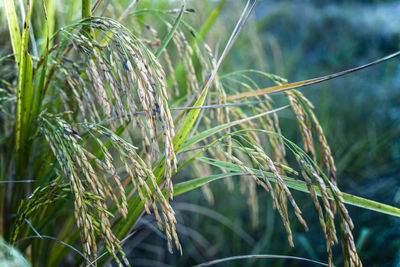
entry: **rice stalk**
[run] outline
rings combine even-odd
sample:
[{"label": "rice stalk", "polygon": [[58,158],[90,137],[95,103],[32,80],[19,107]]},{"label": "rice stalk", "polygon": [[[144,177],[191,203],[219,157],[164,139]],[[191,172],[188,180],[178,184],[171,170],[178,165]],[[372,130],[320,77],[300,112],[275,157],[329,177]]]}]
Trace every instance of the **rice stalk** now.
[{"label": "rice stalk", "polygon": [[[170,202],[175,194],[172,176],[191,162],[193,169],[206,167],[206,175],[212,176],[211,161],[195,160],[203,152],[208,152],[217,168],[227,176],[241,175],[240,187],[242,192],[248,194],[248,205],[254,228],[258,223],[257,185],[268,191],[287,231],[289,243],[293,247],[293,236],[289,219],[291,206],[299,222],[307,229],[307,225],[289,187],[308,192],[315,207],[324,235],[330,266],[333,265],[333,245],[339,242],[334,218],[339,217],[343,252],[346,266],[361,266],[352,235],[353,224],[345,205],[343,194],[337,187],[335,163],[323,130],[314,112],[312,103],[299,92],[291,89],[317,83],[361,69],[395,57],[398,53],[361,67],[344,72],[303,82],[285,85],[287,81],[277,76],[253,70],[239,71],[218,77],[217,71],[258,1],[248,1],[228,43],[219,59],[209,46],[197,38],[205,33],[198,34],[182,18],[183,13],[193,13],[192,9],[169,10],[165,11],[149,10],[133,12],[132,16],[149,13],[159,15],[159,25],[155,22],[143,27],[139,18],[133,32],[110,18],[90,17],[103,2],[97,0],[90,11],[90,1],[85,0],[82,12],[84,20],[59,29],[52,40],[47,39],[52,30],[47,30],[45,54],[38,58],[29,56],[30,46],[37,47],[33,43],[28,46],[29,27],[24,26],[22,40],[18,40],[19,31],[15,26],[16,15],[11,6],[7,11],[13,49],[19,69],[17,91],[11,82],[0,80],[0,118],[3,132],[7,138],[0,140],[3,147],[6,142],[14,143],[12,129],[16,129],[17,147],[27,147],[20,160],[8,159],[0,158],[0,173],[10,174],[26,169],[26,176],[39,175],[38,183],[25,188],[30,197],[19,204],[15,201],[17,215],[11,233],[12,241],[23,240],[30,229],[40,235],[29,221],[36,218],[39,210],[69,196],[73,196],[74,214],[86,258],[91,262],[99,260],[98,251],[105,250],[120,264],[129,265],[118,238],[124,238],[143,213],[154,214],[159,229],[166,232],[168,251],[182,251],[176,227],[177,221]],[[267,93],[284,91],[295,114],[302,138],[305,152],[282,136],[278,116],[273,108],[275,104]],[[279,85],[273,88],[261,89],[249,73],[258,73]],[[178,160],[175,154],[195,149],[189,146],[199,142],[202,148],[177,168]],[[41,170],[17,167],[32,162],[41,163],[36,147],[45,152],[44,161],[48,165]],[[286,150],[294,153],[300,169],[289,167]],[[257,103],[250,104],[227,101],[255,95]],[[138,1],[133,1],[119,19],[124,20]],[[41,249],[40,245],[32,244],[25,251],[29,254]],[[228,190],[232,191],[236,184],[230,176],[226,181]],[[211,190],[205,186],[203,191],[211,203],[213,197]],[[169,31],[162,42],[159,36],[163,27]],[[52,255],[50,262],[57,262],[62,256]],[[67,226],[62,233],[78,232]],[[175,110],[181,110],[173,120],[172,113]],[[290,183],[302,183],[302,190]],[[185,118],[176,134],[174,129]],[[45,11],[47,28],[51,24]],[[49,49],[50,42],[59,42]],[[184,98],[189,100],[180,107]],[[69,241],[75,242],[72,233]],[[176,13],[179,17],[172,23]]]}]

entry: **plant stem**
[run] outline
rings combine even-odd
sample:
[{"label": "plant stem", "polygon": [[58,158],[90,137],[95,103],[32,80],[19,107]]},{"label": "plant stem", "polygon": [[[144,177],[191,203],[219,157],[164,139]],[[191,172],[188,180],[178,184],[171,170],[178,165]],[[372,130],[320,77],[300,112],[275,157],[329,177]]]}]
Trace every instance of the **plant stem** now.
[{"label": "plant stem", "polygon": [[[91,16],[91,1],[89,0],[82,0],[82,19],[83,19],[87,18]],[[84,25],[86,26],[83,26],[83,34],[89,34],[90,28],[88,25]]]}]

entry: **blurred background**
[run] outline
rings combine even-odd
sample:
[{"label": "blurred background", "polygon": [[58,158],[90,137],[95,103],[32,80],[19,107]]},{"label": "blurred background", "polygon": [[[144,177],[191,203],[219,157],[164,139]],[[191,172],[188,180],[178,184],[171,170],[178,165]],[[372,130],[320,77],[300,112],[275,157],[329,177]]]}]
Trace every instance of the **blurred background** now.
[{"label": "blurred background", "polygon": [[[276,74],[293,82],[326,75],[361,65],[397,51],[400,47],[400,1],[327,1],[275,1],[265,0],[259,2],[254,14],[247,24],[222,67],[220,73],[243,69],[256,69]],[[399,58],[386,63],[317,85],[300,89],[315,104],[315,111],[323,127],[336,162],[338,184],[342,191],[400,207],[400,69]],[[175,199],[174,208],[177,214],[179,230],[183,248],[183,255],[169,255],[163,235],[155,230],[153,217],[146,217],[138,227],[138,232],[132,242],[125,245],[137,266],[166,265],[185,266],[225,257],[250,254],[272,254],[297,256],[327,262],[325,243],[313,205],[305,194],[293,192],[310,227],[310,232],[305,232],[293,217],[292,223],[295,247],[291,248],[287,241],[287,236],[278,214],[272,209],[271,198],[261,188],[258,193],[259,209],[259,225],[254,228],[250,220],[246,196],[240,194],[238,186],[230,193],[224,181],[212,183],[206,190],[188,193]],[[354,234],[359,254],[365,266],[400,266],[400,219],[348,206],[355,225]],[[189,8],[195,8],[196,12],[185,17],[198,30],[216,8],[221,7],[221,11],[206,38],[211,47],[221,52],[246,1],[189,1]],[[225,266],[311,266],[300,261],[268,259],[228,262]],[[279,117],[284,136],[301,145],[301,137],[292,113]],[[340,246],[336,245],[334,253],[335,266],[343,266]],[[283,95],[277,94],[272,97],[278,103],[285,101]],[[258,80],[260,86],[271,86],[271,82]],[[180,6],[179,0],[165,6]],[[192,173],[187,173],[188,177],[199,177]]]}]

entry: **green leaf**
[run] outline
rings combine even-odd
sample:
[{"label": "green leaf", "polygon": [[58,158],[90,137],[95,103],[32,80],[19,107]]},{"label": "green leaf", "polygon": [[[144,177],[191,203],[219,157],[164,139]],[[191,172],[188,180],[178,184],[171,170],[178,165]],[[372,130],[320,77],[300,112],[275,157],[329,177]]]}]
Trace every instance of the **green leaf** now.
[{"label": "green leaf", "polygon": [[[192,109],[186,117],[183,123],[175,137],[173,142],[174,146],[175,152],[179,151],[180,148],[186,139],[188,135],[191,131],[193,126],[196,121],[201,110],[199,109]],[[210,86],[206,86],[202,91],[199,97],[193,106],[198,107],[202,107],[204,103],[206,98],[209,87]]]},{"label": "green leaf", "polygon": [[394,53],[364,65],[343,71],[325,76],[320,77],[298,82],[291,83],[282,85],[274,86],[252,91],[232,95],[227,98],[228,101],[231,101],[249,97],[275,93],[303,87],[316,84],[330,80],[342,76],[376,65],[396,57],[400,56],[400,50]]},{"label": "green leaf", "polygon": [[206,138],[223,130],[234,126],[245,122],[251,120],[267,115],[273,113],[280,111],[288,107],[288,105],[282,107],[268,111],[246,118],[226,123],[215,127],[204,131],[190,138],[185,142],[182,144],[181,149],[183,149],[200,141],[205,139]]},{"label": "green leaf", "polygon": [[4,4],[9,28],[9,32],[13,51],[17,64],[20,62],[21,46],[21,36],[19,28],[15,10],[14,1],[12,0],[4,0]]},{"label": "green leaf", "polygon": [[[176,185],[178,188],[179,192],[183,193],[188,191],[193,190],[207,183],[223,178],[230,176],[239,175],[241,169],[235,164],[223,161],[219,161],[208,158],[198,158],[198,160],[204,163],[232,171],[231,173],[226,173],[224,177],[216,176],[212,176],[201,178],[196,179]],[[345,203],[350,205],[355,206],[374,211],[385,214],[391,215],[396,217],[400,217],[400,209],[389,205],[378,202],[342,192],[342,196]],[[303,181],[296,180],[293,178],[282,176],[284,180],[286,185],[290,188],[302,192],[309,193],[306,183]],[[276,183],[278,181],[272,176],[272,173],[267,172],[263,172],[265,177],[272,182]],[[313,186],[316,193],[320,198],[321,192],[318,186]],[[261,175],[259,169],[249,168],[255,173]],[[334,199],[332,192],[328,190],[330,199]]]},{"label": "green leaf", "polygon": [[33,85],[32,81],[33,69],[33,63],[31,57],[28,52],[30,9],[29,0],[27,6],[26,19],[24,25],[22,37],[22,42],[20,46],[20,51],[19,74],[18,80],[17,103],[17,108],[15,132],[16,152],[16,169],[19,173],[18,177],[22,175],[21,171],[28,169],[24,167],[21,169],[22,162],[22,158],[27,158],[26,148],[26,144],[25,142],[28,137],[29,128],[28,125],[29,114],[31,110],[32,99],[33,95]]},{"label": "green leaf", "polygon": [[213,26],[216,19],[220,13],[226,2],[226,0],[221,0],[218,4],[218,6],[212,11],[207,20],[203,25],[200,30],[199,32],[200,38],[198,39],[204,39],[206,34],[212,26]]},{"label": "green leaf", "polygon": [[[254,8],[255,3],[250,8],[243,9],[242,15],[237,24],[223,52],[210,76],[204,84],[203,88],[194,105],[195,107],[199,107],[203,106],[207,96],[208,91],[213,81],[222,62],[235,41],[242,27],[247,20],[248,16]],[[200,113],[201,109],[192,109],[186,116],[173,141],[175,154],[179,151],[182,145],[191,131]],[[141,214],[143,213],[143,204],[137,195],[136,197],[128,201],[128,218],[123,227],[115,231],[117,238],[122,238],[127,234]],[[158,184],[163,183],[161,181],[165,168],[165,161],[162,157],[154,171]]]},{"label": "green leaf", "polygon": [[229,177],[237,175],[241,175],[243,173],[239,173],[233,172],[231,173],[226,173],[214,175],[209,176],[190,180],[185,182],[179,183],[174,186],[174,196],[180,195],[187,192],[191,191],[207,184],[211,182],[219,180],[223,178]]},{"label": "green leaf", "polygon": [[187,0],[185,0],[183,5],[181,9],[175,22],[170,31],[155,54],[155,58],[158,58],[163,50],[164,50],[172,38],[176,30],[179,25],[181,20],[184,13],[187,2]]},{"label": "green leaf", "polygon": [[[181,150],[190,146],[206,138],[223,130],[253,119],[264,116],[268,114],[276,112],[284,109],[289,106],[286,106],[255,115],[254,116],[239,120],[226,123],[204,131],[190,138],[182,145]],[[179,166],[177,171],[181,170],[181,169],[189,164],[194,161],[197,156],[198,156],[206,150],[227,137],[227,136],[231,134],[228,134],[216,140],[209,144],[189,159]]]},{"label": "green leaf", "polygon": [[[87,18],[91,16],[91,1],[89,0],[82,0],[82,10],[81,8],[82,14],[82,19],[83,19]],[[88,35],[90,30],[90,29],[89,25],[84,25],[83,27],[83,31],[85,35]]]},{"label": "green leaf", "polygon": [[53,35],[55,27],[55,21],[56,1],[54,0],[45,0],[44,18],[46,22],[46,23],[43,24],[41,31],[42,36],[43,40],[47,40],[43,43],[41,50],[43,54],[47,53],[48,47],[52,47],[52,38],[49,38]]},{"label": "green leaf", "polygon": [[[219,59],[218,60],[216,65],[211,74],[204,85],[203,89],[199,97],[193,106],[198,107],[203,106],[205,100],[207,95],[208,90],[211,86],[212,82],[216,76],[217,72],[223,61],[235,42],[242,28],[246,22],[249,16],[254,9],[256,2],[252,2],[254,3],[250,6],[246,5],[246,8],[242,12],[241,16],[238,21]],[[194,109],[189,112],[177,134],[174,140],[174,148],[176,153],[179,150],[181,146],[186,139],[188,135],[192,130],[194,124],[200,112],[200,109]]]}]

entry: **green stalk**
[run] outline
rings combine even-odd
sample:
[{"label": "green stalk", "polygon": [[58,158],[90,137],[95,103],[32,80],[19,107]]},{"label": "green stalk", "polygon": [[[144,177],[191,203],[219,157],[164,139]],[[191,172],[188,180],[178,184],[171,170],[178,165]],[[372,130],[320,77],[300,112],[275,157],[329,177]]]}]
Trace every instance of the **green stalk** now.
[{"label": "green stalk", "polygon": [[[222,62],[235,41],[242,27],[245,23],[247,19],[245,15],[246,11],[251,13],[254,7],[254,3],[253,6],[243,11],[241,17],[236,26],[221,56],[218,61],[216,66],[207,81],[203,84],[203,88],[200,94],[197,98],[194,104],[195,107],[200,107],[204,105],[209,89],[213,81]],[[128,216],[123,226],[115,231],[117,238],[121,239],[130,231],[143,211],[143,204],[137,195],[135,198],[128,200]],[[201,109],[192,109],[186,116],[173,141],[173,144],[175,153],[179,152],[179,151],[190,133],[200,113]],[[157,184],[162,185],[162,178],[165,170],[164,157],[163,157],[158,164],[154,171]]]},{"label": "green stalk", "polygon": [[10,37],[13,51],[16,60],[17,66],[20,61],[21,38],[21,36],[15,10],[14,1],[10,0],[4,0],[4,5],[6,12],[7,20],[9,28]]},{"label": "green stalk", "polygon": [[[195,179],[177,184],[174,187],[174,196],[179,195],[196,189],[206,184],[228,177],[243,175],[240,168],[234,164],[227,162],[219,161],[215,161],[208,158],[198,158],[198,160],[207,164],[224,168],[233,172],[219,174]],[[374,201],[350,194],[341,192],[343,199],[346,204],[381,213],[397,217],[400,217],[400,209],[392,206]],[[305,193],[309,194],[310,192],[306,184],[301,181],[295,181],[294,178],[286,177],[282,177],[286,179],[285,184],[290,188]],[[273,176],[273,174],[268,172],[264,172],[264,174],[269,181],[275,183],[278,181]],[[312,185],[318,197],[321,197],[321,191],[318,186]],[[333,194],[331,190],[329,190],[329,199],[334,199]],[[251,168],[255,173],[259,173],[259,170]]]},{"label": "green stalk", "polygon": [[[83,19],[87,18],[91,16],[91,4],[90,0],[82,0],[82,19]],[[86,35],[88,35],[90,31],[90,27],[88,25],[84,25],[82,29],[83,29],[83,33]]]},{"label": "green stalk", "polygon": [[197,39],[197,41],[198,43],[198,40],[202,40],[205,38],[206,34],[215,23],[214,23],[216,19],[219,15],[222,9],[225,5],[226,4],[226,0],[221,0],[218,4],[217,6],[211,13],[208,17],[207,21],[204,23],[199,32],[199,39]]},{"label": "green stalk", "polygon": [[90,0],[82,0],[82,19],[83,19],[87,18],[91,16],[91,10],[90,6],[91,6]]},{"label": "green stalk", "polygon": [[[30,3],[28,0],[27,5],[26,18],[23,26],[22,37],[19,49],[20,51],[20,60],[18,63],[18,81],[15,126],[15,164],[16,180],[21,180],[26,179],[29,173],[29,161],[32,142],[29,139],[29,116],[31,109],[33,94],[33,62],[31,57],[28,52],[29,33],[31,8],[30,10]],[[15,212],[18,208],[20,202],[24,195],[28,193],[28,183],[23,186],[17,186],[13,188],[12,199],[10,205],[10,212]]]},{"label": "green stalk", "polygon": [[53,46],[52,45],[53,40],[51,38],[54,32],[55,28],[55,21],[56,1],[54,0],[46,0],[45,3],[45,9],[43,9],[45,16],[46,23],[43,26],[41,30],[42,34],[44,40],[48,40],[47,41],[43,43],[41,50],[42,51],[42,55],[47,53],[49,47]]},{"label": "green stalk", "polygon": [[160,55],[161,53],[166,47],[172,38],[182,18],[187,2],[187,0],[185,0],[180,12],[174,24],[169,33],[164,40],[159,48],[155,54],[155,58],[157,59]]}]

